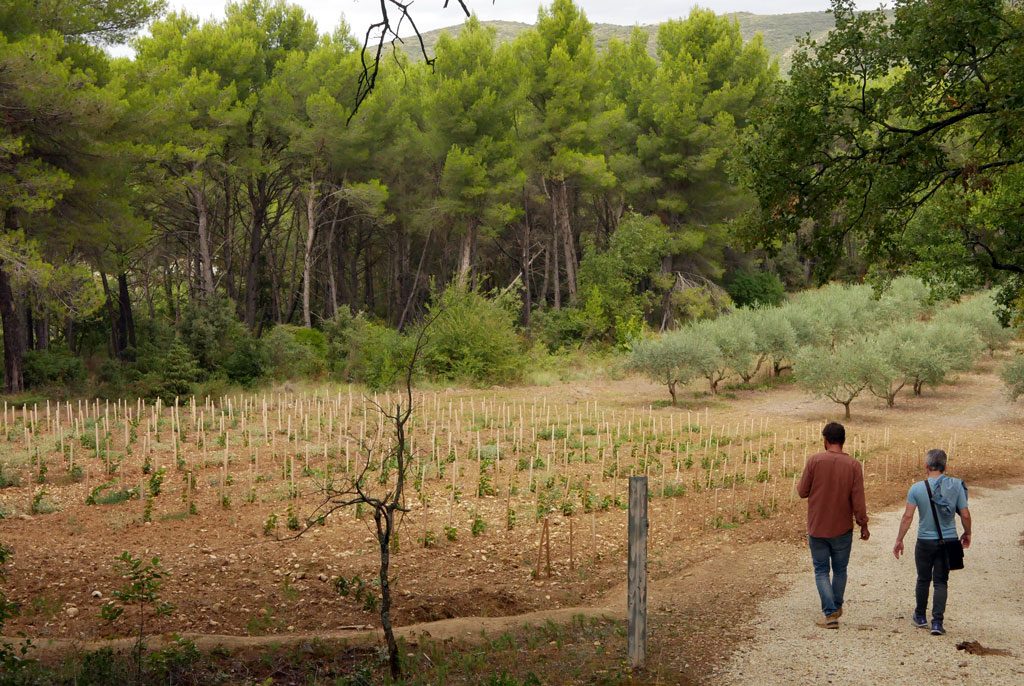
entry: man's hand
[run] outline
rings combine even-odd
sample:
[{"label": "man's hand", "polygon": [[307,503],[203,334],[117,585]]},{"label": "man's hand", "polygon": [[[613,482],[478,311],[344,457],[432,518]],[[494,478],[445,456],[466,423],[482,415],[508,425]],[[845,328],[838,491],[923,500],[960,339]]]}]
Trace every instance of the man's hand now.
[{"label": "man's hand", "polygon": [[904,551],[904,544],[902,540],[898,540],[894,546],[893,553],[896,559],[899,559]]},{"label": "man's hand", "polygon": [[965,532],[961,537],[961,542],[964,549],[968,549],[971,544],[971,533]]},{"label": "man's hand", "polygon": [[861,526],[860,535],[860,539],[866,541],[870,539],[870,533],[867,525]]}]

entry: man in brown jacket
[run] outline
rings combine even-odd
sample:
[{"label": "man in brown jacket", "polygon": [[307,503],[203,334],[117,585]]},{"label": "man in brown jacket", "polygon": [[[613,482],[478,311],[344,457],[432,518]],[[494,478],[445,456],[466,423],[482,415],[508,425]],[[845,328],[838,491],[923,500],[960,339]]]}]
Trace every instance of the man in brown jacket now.
[{"label": "man in brown jacket", "polygon": [[808,499],[808,540],[824,619],[821,625],[833,629],[838,628],[838,620],[842,613],[847,576],[847,568],[852,546],[852,520],[860,526],[860,539],[866,541],[869,537],[862,466],[859,462],[844,452],[845,430],[840,423],[830,422],[822,430],[825,450],[808,458],[798,488],[799,497]]}]

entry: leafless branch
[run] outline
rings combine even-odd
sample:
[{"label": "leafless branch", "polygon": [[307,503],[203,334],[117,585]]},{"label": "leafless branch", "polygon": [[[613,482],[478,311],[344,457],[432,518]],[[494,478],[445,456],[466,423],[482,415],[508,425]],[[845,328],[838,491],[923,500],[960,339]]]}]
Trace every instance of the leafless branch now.
[{"label": "leafless branch", "polygon": [[[419,50],[426,64],[432,67],[435,59],[428,55],[423,37],[410,12],[413,0],[379,0],[380,10],[379,20],[368,27],[364,37],[361,53],[361,73],[358,80],[354,107],[348,118],[349,123],[375,88],[385,46],[390,46],[392,50],[396,49],[398,43],[404,42],[399,33],[404,22],[409,22],[419,46]],[[471,14],[464,0],[456,0],[467,18]],[[447,9],[451,0],[445,0],[443,7]]]}]

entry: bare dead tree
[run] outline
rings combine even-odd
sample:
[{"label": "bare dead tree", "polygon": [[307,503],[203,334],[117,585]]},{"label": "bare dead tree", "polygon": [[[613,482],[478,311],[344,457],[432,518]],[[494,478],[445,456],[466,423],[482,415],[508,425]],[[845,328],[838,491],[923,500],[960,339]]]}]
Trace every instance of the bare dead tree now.
[{"label": "bare dead tree", "polygon": [[[410,12],[413,0],[379,0],[380,11],[379,20],[368,27],[364,36],[361,54],[361,73],[358,80],[354,107],[348,118],[349,122],[375,87],[386,46],[396,51],[397,45],[404,42],[399,33],[406,22],[410,26],[419,45],[420,51],[426,63],[432,67],[435,59],[428,55],[423,37]],[[471,15],[465,0],[456,0],[467,18]],[[449,8],[450,0],[444,0],[443,8]]]},{"label": "bare dead tree", "polygon": [[379,551],[380,616],[388,651],[391,677],[396,680],[402,678],[399,648],[395,638],[391,616],[392,597],[390,583],[391,545],[396,532],[397,518],[409,511],[405,504],[405,489],[413,470],[415,457],[409,448],[407,426],[414,412],[413,377],[426,345],[428,329],[440,311],[423,323],[406,364],[402,370],[402,390],[398,401],[389,408],[370,400],[390,428],[388,432],[379,432],[372,440],[361,445],[359,462],[349,476],[337,483],[329,473],[318,485],[319,504],[305,519],[305,525],[296,535],[281,540],[293,540],[302,536],[312,528],[323,524],[333,513],[346,508],[364,505],[372,511]]}]

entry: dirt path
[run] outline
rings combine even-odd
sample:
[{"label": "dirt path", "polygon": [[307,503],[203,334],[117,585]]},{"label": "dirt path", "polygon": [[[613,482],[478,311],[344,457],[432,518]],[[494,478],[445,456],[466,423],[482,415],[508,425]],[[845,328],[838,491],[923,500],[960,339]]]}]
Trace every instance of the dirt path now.
[{"label": "dirt path", "polygon": [[[1002,490],[973,489],[971,503],[976,541],[966,557],[967,568],[951,575],[945,637],[935,637],[910,625],[915,574],[912,553],[898,561],[890,554],[902,508],[875,517],[870,543],[855,542],[843,619],[839,632],[815,627],[818,605],[809,559],[778,577],[785,590],[779,597],[763,603],[753,624],[757,636],[737,649],[713,680],[722,684],[773,683],[833,683],[848,684],[915,683],[925,671],[930,682],[966,684],[1024,684],[1024,540],[1024,485]],[[979,641],[984,647],[1009,650],[1011,655],[972,655],[955,649],[961,641]],[[917,523],[906,539],[911,552]]]}]

